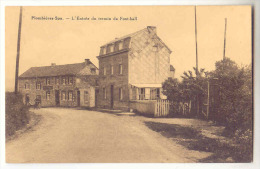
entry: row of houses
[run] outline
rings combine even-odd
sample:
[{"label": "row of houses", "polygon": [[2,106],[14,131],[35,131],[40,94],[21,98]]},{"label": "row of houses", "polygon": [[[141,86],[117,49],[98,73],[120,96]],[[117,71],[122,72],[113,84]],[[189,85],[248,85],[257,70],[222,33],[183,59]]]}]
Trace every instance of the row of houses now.
[{"label": "row of houses", "polygon": [[170,57],[171,51],[163,41],[157,36],[156,27],[148,26],[148,27],[128,35],[113,40],[101,46],[98,58],[99,62],[99,69],[87,58],[83,63],[60,65],[51,64],[51,66],[39,67],[33,67],[28,70],[19,76],[19,90],[24,96],[24,101],[28,104],[35,104],[35,100],[40,100],[42,106],[62,106],[75,107],[79,106],[84,107],[99,107],[117,109],[128,110],[129,106],[132,101],[141,101],[161,99],[167,98],[162,93],[162,84],[168,77],[173,77],[175,71],[172,65],[170,65]]}]

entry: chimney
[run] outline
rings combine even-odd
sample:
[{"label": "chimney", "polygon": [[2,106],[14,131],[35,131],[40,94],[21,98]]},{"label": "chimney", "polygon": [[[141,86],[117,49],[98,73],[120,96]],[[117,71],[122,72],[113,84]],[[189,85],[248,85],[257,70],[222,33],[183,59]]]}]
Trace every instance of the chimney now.
[{"label": "chimney", "polygon": [[90,62],[91,64],[90,59],[85,59],[85,61],[86,65],[90,64]]},{"label": "chimney", "polygon": [[51,66],[56,66],[56,63],[51,63]]},{"label": "chimney", "polygon": [[147,28],[150,34],[151,33],[157,34],[157,31],[155,26],[147,26]]}]

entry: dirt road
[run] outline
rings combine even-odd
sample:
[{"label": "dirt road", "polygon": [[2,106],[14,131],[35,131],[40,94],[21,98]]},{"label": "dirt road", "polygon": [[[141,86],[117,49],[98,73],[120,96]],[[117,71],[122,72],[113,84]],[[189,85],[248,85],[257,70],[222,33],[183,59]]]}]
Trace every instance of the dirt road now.
[{"label": "dirt road", "polygon": [[209,153],[188,150],[169,139],[150,129],[144,125],[144,117],[112,114],[93,111],[59,108],[43,108],[35,111],[36,114],[42,115],[42,120],[30,130],[17,138],[6,143],[6,161],[10,163],[21,163],[25,162],[30,163],[85,163],[89,162],[93,163],[122,162],[133,162],[137,163],[142,162],[195,162],[199,159],[207,157]]}]

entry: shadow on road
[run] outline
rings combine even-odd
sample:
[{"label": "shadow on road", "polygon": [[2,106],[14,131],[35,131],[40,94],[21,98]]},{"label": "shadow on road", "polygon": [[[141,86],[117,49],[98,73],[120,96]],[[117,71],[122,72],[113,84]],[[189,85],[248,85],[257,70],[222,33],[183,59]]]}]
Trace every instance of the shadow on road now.
[{"label": "shadow on road", "polygon": [[[147,121],[146,120],[145,125],[152,130],[158,132],[165,137],[169,138],[175,142],[187,148],[187,149],[201,151],[214,153],[212,155],[199,161],[200,162],[204,162],[208,163],[212,162],[216,163],[225,162],[241,162],[238,156],[237,158],[236,150],[236,146],[229,142],[224,141],[217,138],[213,138],[205,137],[200,130],[191,127],[183,126],[175,124],[160,123],[156,122]],[[248,161],[244,161],[242,162],[246,162]]]}]

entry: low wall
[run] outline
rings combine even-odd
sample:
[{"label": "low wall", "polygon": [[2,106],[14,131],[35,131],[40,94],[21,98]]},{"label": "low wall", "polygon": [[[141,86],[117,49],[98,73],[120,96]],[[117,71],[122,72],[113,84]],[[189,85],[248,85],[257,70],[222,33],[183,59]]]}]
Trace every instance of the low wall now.
[{"label": "low wall", "polygon": [[150,115],[155,115],[155,112],[156,100],[140,100],[136,101],[130,101],[130,103],[129,108],[134,110],[135,111],[139,112],[138,113]]}]

